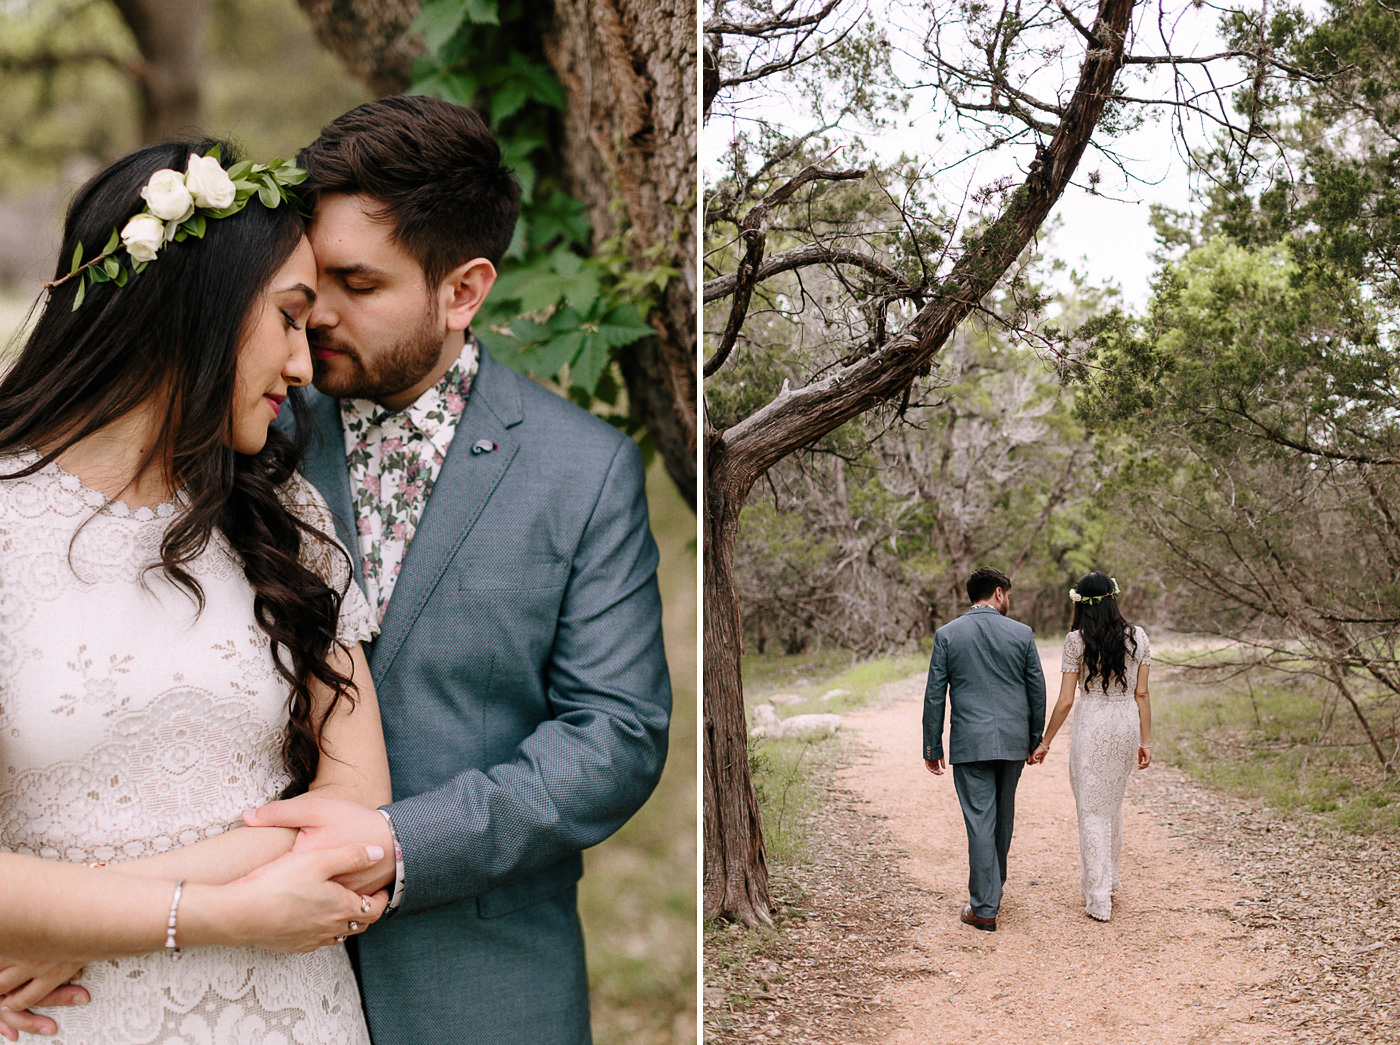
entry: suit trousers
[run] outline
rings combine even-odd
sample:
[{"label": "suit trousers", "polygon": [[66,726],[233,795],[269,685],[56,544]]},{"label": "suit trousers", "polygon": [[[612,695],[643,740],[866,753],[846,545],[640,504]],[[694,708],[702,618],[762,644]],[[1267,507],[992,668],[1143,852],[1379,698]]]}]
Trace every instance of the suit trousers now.
[{"label": "suit trousers", "polygon": [[985,761],[957,763],[952,766],[955,787],[963,813],[968,838],[970,902],[974,915],[987,918],[996,917],[1007,872],[1007,861],[1014,825],[1015,793],[1025,760],[989,760]]}]

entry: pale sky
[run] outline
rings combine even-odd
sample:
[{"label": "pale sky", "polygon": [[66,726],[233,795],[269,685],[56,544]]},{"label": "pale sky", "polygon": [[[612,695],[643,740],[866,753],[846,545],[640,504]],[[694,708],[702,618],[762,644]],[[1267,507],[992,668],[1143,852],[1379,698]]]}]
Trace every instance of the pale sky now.
[{"label": "pale sky", "polygon": [[[1158,202],[1177,210],[1192,209],[1192,188],[1177,144],[1164,121],[1150,123],[1113,143],[1135,180],[1125,184],[1123,173],[1092,149],[1086,152],[1073,180],[1083,187],[1091,170],[1100,172],[1099,196],[1071,185],[1062,196],[1051,219],[1060,218],[1060,227],[1043,246],[1046,254],[1088,274],[1090,284],[1114,282],[1122,289],[1126,303],[1140,309],[1146,302],[1155,268],[1150,256],[1157,245],[1149,221],[1149,204]],[[917,155],[936,171],[941,196],[949,200],[1005,174],[1021,181],[1016,163],[1030,160],[1026,146],[1013,146],[957,163],[974,143],[928,109],[936,102],[931,90],[916,93],[908,114],[901,114],[899,126],[876,135],[852,127],[849,133],[877,155],[893,159],[902,151]],[[1179,54],[1211,53],[1224,47],[1215,31],[1218,9],[1173,1],[1174,51]],[[804,117],[794,104],[770,92],[749,94],[741,111],[781,117],[796,129]],[[703,131],[702,170],[711,175],[717,168],[710,158],[741,124],[716,113]],[[1134,54],[1161,54],[1153,10],[1140,15],[1139,32],[1153,34],[1151,39],[1139,38]],[[1083,49],[1070,46],[1062,69],[1049,69],[1047,74],[1072,86]],[[1155,83],[1130,85],[1132,96],[1167,94],[1165,74],[1159,74]],[[913,40],[908,49],[918,50],[918,40],[886,22],[891,41]],[[1193,148],[1209,142],[1209,131],[1187,126]],[[896,58],[896,69],[910,79],[913,62]],[[871,8],[880,9],[881,0],[871,0]],[[934,140],[941,129],[944,141]]]}]

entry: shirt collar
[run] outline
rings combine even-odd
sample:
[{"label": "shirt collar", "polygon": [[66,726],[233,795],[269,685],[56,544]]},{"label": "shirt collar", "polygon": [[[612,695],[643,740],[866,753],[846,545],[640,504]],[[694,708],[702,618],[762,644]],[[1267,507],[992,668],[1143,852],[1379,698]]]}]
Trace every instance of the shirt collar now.
[{"label": "shirt collar", "polygon": [[382,426],[389,417],[401,416],[408,426],[421,432],[441,455],[445,455],[449,447],[479,363],[479,344],[469,330],[463,350],[440,381],[420,395],[413,403],[399,411],[392,411],[369,399],[352,398],[341,401],[342,417],[346,426],[373,427]]}]

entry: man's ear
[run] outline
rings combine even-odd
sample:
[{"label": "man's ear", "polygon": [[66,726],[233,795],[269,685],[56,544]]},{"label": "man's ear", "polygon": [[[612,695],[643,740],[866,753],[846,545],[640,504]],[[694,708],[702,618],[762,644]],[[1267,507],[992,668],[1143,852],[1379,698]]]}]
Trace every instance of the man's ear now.
[{"label": "man's ear", "polygon": [[494,265],[485,258],[474,258],[450,271],[440,286],[440,297],[447,331],[466,331],[498,276]]}]

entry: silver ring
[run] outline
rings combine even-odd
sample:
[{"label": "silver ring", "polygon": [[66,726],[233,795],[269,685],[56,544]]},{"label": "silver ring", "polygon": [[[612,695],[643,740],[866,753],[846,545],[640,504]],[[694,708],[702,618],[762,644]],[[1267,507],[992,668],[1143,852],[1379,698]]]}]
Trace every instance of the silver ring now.
[{"label": "silver ring", "polygon": [[344,943],[346,939],[346,935],[340,935],[335,937],[335,943]]},{"label": "silver ring", "polygon": [[362,913],[369,913],[373,907],[369,897],[362,896],[361,909]]},{"label": "silver ring", "polygon": [[359,922],[353,920],[349,922],[349,928],[352,933],[358,931],[359,927]]}]

